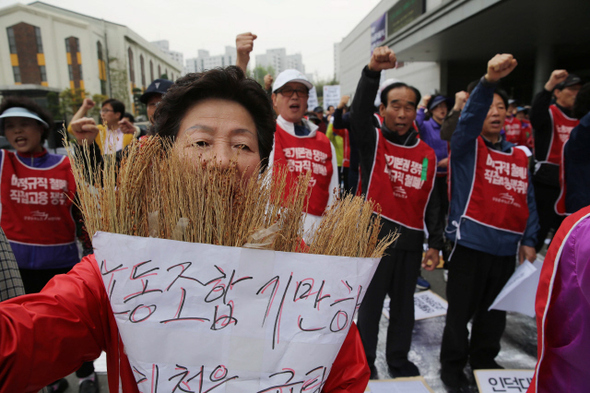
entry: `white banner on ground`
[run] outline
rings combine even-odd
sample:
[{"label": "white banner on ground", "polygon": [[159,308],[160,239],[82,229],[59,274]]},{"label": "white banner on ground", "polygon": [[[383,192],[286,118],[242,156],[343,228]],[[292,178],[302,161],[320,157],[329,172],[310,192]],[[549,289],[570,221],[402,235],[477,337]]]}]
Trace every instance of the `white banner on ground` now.
[{"label": "white banner on ground", "polygon": [[[446,315],[448,305],[447,301],[432,291],[430,290],[414,293],[415,320],[418,320]],[[383,315],[389,319],[390,299],[384,299]]]},{"label": "white banner on ground", "polygon": [[319,103],[316,90],[315,87],[311,87],[313,88],[309,91],[308,101],[307,102],[308,107],[307,110],[309,111],[313,111],[318,105],[319,107]]},{"label": "white banner on ground", "polygon": [[502,290],[489,308],[489,310],[494,309],[508,311],[515,311],[533,317],[535,316],[535,299],[542,266],[542,262],[538,259],[532,264],[526,260],[515,271]]},{"label": "white banner on ground", "polygon": [[479,391],[481,393],[489,393],[508,392],[513,393],[526,392],[533,378],[534,370],[500,369],[498,370],[474,370],[474,373]]},{"label": "white banner on ground", "polygon": [[323,88],[323,97],[324,109],[327,110],[330,105],[337,107],[340,101],[341,97],[341,89],[340,85],[325,85]]},{"label": "white banner on ground", "polygon": [[156,387],[159,392],[172,391],[179,386],[191,383],[191,389],[198,391],[239,392],[279,391],[286,388],[321,390],[380,259],[337,257],[209,245],[98,232],[93,239],[95,253],[125,349],[137,379],[144,386]]},{"label": "white banner on ground", "polygon": [[430,290],[419,292],[414,294],[415,320],[418,320],[446,315],[448,305],[447,301]]},{"label": "white banner on ground", "polygon": [[423,377],[413,377],[409,378],[400,378],[388,380],[371,380],[365,392],[376,393],[433,393],[433,391],[426,382]]}]

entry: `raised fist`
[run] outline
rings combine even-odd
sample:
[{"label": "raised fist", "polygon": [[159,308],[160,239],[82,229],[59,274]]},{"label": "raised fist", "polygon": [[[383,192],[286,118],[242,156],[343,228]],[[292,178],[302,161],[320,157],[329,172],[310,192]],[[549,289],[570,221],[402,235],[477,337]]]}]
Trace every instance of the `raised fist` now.
[{"label": "raised fist", "polygon": [[78,143],[78,144],[82,144],[85,139],[89,143],[87,144],[92,144],[96,138],[99,130],[93,118],[84,117],[74,121],[70,124],[72,132]]},{"label": "raised fist", "polygon": [[94,101],[93,100],[89,98],[85,98],[83,101],[82,106],[88,110],[92,108],[96,105]]},{"label": "raised fist", "polygon": [[484,78],[489,82],[495,83],[506,76],[511,73],[518,64],[511,54],[496,54],[488,63],[487,72]]},{"label": "raised fist", "polygon": [[545,89],[549,91],[552,91],[555,87],[557,85],[562,82],[566,80],[569,74],[566,70],[560,69],[558,69],[553,71],[549,79],[545,85]]},{"label": "raised fist", "polygon": [[371,71],[379,71],[394,68],[396,64],[396,57],[394,52],[387,46],[382,46],[384,47],[379,47],[374,50],[371,58],[369,62],[368,67]]},{"label": "raised fist", "polygon": [[264,79],[265,89],[268,90],[271,88],[274,80],[273,76],[270,74],[266,74],[264,77]]}]

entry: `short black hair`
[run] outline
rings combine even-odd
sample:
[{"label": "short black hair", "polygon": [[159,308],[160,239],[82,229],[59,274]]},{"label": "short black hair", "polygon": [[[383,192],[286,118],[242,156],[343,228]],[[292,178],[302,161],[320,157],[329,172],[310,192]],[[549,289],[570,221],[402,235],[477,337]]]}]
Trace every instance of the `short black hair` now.
[{"label": "short black hair", "polygon": [[414,93],[416,97],[415,107],[416,109],[421,100],[421,95],[418,89],[412,86],[407,85],[406,83],[400,82],[396,82],[391,84],[384,88],[381,94],[381,102],[386,108],[388,104],[387,99],[389,91],[394,89],[401,88],[406,88],[411,89]]},{"label": "short black hair", "polygon": [[124,113],[123,117],[128,119],[131,123],[135,123],[135,119],[133,115],[129,112],[125,112],[125,115]]},{"label": "short black hair", "polygon": [[577,94],[573,108],[572,113],[575,118],[580,119],[590,112],[590,83],[587,83],[582,86],[580,90]]},{"label": "short black hair", "polygon": [[[43,127],[44,130],[41,136],[41,144],[43,144],[47,138],[51,127],[53,127],[53,118],[49,111],[43,108],[30,98],[23,96],[9,96],[4,98],[0,104],[0,114],[4,113],[8,109],[16,107],[21,107],[35,113],[44,121],[48,124],[48,127]],[[4,136],[4,123],[2,120],[0,128],[0,134]]]},{"label": "short black hair", "polygon": [[505,90],[497,86],[496,86],[494,90],[494,94],[498,94],[501,98],[503,101],[506,108],[508,108],[508,102],[509,100],[508,95]]},{"label": "short black hair", "polygon": [[241,69],[235,66],[231,66],[224,68],[217,68],[201,73],[190,73],[178,79],[169,89],[158,106],[154,115],[154,133],[174,141],[179,131],[180,125],[187,111],[198,102],[210,99],[221,99],[236,102],[245,108],[251,116],[257,128],[257,136],[261,162],[261,169],[265,168],[272,149],[276,126],[272,104],[268,96],[261,86],[254,80],[246,77]]},{"label": "short black hair", "polygon": [[108,104],[112,107],[114,113],[119,113],[120,115],[119,120],[120,120],[124,117],[125,111],[125,106],[121,101],[114,99],[111,98],[106,100],[102,103],[102,107],[103,107]]}]

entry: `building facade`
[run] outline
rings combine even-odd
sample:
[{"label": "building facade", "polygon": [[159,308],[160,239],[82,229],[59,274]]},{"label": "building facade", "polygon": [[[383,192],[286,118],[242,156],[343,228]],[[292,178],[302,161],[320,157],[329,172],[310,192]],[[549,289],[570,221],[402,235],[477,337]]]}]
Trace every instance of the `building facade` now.
[{"label": "building facade", "polygon": [[520,65],[501,83],[511,97],[522,103],[530,103],[534,94],[542,89],[553,69],[565,69],[586,80],[590,79],[590,26],[587,22],[587,17],[590,13],[590,1],[562,0],[556,13],[555,3],[548,0],[383,0],[339,43],[340,79],[343,94],[352,94],[356,88],[362,69],[369,61],[372,47],[385,44],[395,50],[400,68],[383,72],[383,78],[396,78],[417,87],[423,95],[439,92],[451,96],[467,87],[470,82],[479,79],[485,72],[487,61],[496,53],[512,53]]},{"label": "building facade", "polygon": [[286,55],[286,48],[279,48],[267,50],[265,54],[260,55],[256,55],[256,66],[268,67],[271,66],[274,70],[276,75],[287,69],[295,69],[305,74],[305,67],[303,63],[301,54]]},{"label": "building facade", "polygon": [[225,46],[225,54],[219,55],[211,56],[208,50],[198,50],[198,56],[195,58],[187,59],[185,69],[187,73],[201,72],[215,68],[221,67],[225,67],[236,64],[237,49],[231,46]]},{"label": "building facade", "polygon": [[161,40],[157,41],[153,41],[150,43],[156,46],[166,54],[170,59],[179,64],[183,65],[184,63],[184,57],[183,53],[177,51],[173,51],[169,49],[169,41],[167,40]]},{"label": "building facade", "polygon": [[0,93],[4,96],[14,94],[29,95],[42,104],[49,91],[58,93],[66,89],[81,89],[91,94],[100,94],[123,101],[129,108],[133,108],[132,96],[134,89],[144,90],[155,79],[166,73],[171,80],[181,75],[181,65],[171,60],[156,47],[148,42],[128,27],[74,12],[40,2],[35,2],[28,5],[16,4],[0,9]]}]

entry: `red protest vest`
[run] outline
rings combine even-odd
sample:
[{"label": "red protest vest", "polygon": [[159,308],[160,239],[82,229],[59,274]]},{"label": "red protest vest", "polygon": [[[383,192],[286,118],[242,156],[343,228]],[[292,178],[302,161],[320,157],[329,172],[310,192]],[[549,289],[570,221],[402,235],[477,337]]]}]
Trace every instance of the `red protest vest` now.
[{"label": "red protest vest", "polygon": [[504,127],[505,133],[505,139],[509,142],[513,143],[517,145],[526,145],[526,136],[524,135],[524,131],[522,127],[522,123],[515,116],[507,117],[506,115]]},{"label": "red protest vest", "polygon": [[274,165],[286,165],[289,170],[287,181],[287,190],[294,186],[299,175],[308,171],[312,172],[306,213],[318,216],[322,215],[328,203],[331,191],[329,188],[333,172],[331,143],[325,134],[316,131],[315,137],[300,137],[294,136],[285,131],[277,123],[274,144]]},{"label": "red protest vest", "polygon": [[550,145],[547,156],[546,161],[554,164],[561,165],[562,161],[562,151],[564,143],[568,140],[572,129],[579,124],[579,120],[568,117],[555,105],[550,105],[549,110],[552,120],[552,135]]},{"label": "red protest vest", "polygon": [[510,232],[522,234],[525,230],[529,213],[527,200],[528,182],[528,159],[526,155],[521,149],[513,148],[510,153],[506,153],[487,148],[481,136],[477,138],[477,154],[475,174],[468,203],[466,209],[465,216],[483,225]]},{"label": "red protest vest", "polygon": [[65,156],[55,165],[45,168],[36,168],[28,166],[22,163],[13,152],[4,151],[0,165],[0,185],[1,217],[0,224],[5,233],[8,240],[27,244],[42,245],[52,245],[69,244],[75,241],[75,222],[71,214],[72,202],[76,189],[75,181],[72,172],[69,159]]},{"label": "red protest vest", "polygon": [[415,230],[424,230],[424,218],[426,207],[433,187],[436,170],[436,156],[434,150],[421,140],[414,146],[402,146],[388,142],[378,130],[375,160],[367,189],[367,199],[377,202],[381,207],[381,216],[389,220]]}]

